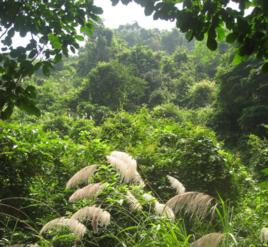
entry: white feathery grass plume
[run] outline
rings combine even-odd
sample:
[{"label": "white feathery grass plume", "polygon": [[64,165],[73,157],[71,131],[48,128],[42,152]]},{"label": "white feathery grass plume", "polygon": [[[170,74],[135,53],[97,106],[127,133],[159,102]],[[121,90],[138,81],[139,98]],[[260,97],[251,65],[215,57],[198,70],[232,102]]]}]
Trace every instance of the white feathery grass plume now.
[{"label": "white feathery grass plume", "polygon": [[167,175],[167,179],[168,179],[170,184],[172,188],[176,189],[177,194],[183,194],[185,192],[185,188],[183,184],[178,180],[175,178],[171,176]]},{"label": "white feathery grass plume", "polygon": [[265,244],[268,243],[268,228],[262,228],[261,230],[260,237],[260,241]]},{"label": "white feathery grass plume", "polygon": [[134,178],[133,177],[133,182],[137,184],[139,184],[143,189],[145,187],[145,183],[140,174],[136,171],[136,174]]},{"label": "white feathery grass plume", "polygon": [[208,215],[212,206],[212,201],[213,203],[214,198],[206,194],[197,192],[188,192],[178,195],[177,195],[168,200],[166,204],[168,206],[174,210],[175,214],[183,210],[184,210],[186,214],[190,214],[191,216],[195,215],[201,219]]},{"label": "white feathery grass plume", "polygon": [[135,160],[129,155],[126,153],[117,151],[113,151],[110,155],[111,156],[107,156],[108,161],[115,167],[122,176],[125,182],[129,182],[135,178],[137,173],[136,174],[137,168],[137,164]]},{"label": "white feathery grass plume", "polygon": [[86,183],[88,182],[88,178],[94,174],[97,168],[97,165],[91,165],[83,168],[74,174],[68,181],[66,185],[66,189],[74,188],[75,187],[82,183]]},{"label": "white feathery grass plume", "polygon": [[155,197],[148,193],[144,193],[143,196],[144,200],[147,202],[154,202],[155,201],[156,203],[157,199]]},{"label": "white feathery grass plume", "polygon": [[224,234],[222,233],[212,233],[205,235],[194,242],[189,246],[191,247],[218,247],[222,242],[224,238]]},{"label": "white feathery grass plume", "polygon": [[82,188],[77,190],[70,196],[69,201],[69,202],[73,202],[82,199],[89,199],[96,198],[101,192],[104,188],[105,185],[100,183],[96,183],[94,184],[90,184]]},{"label": "white feathery grass plume", "polygon": [[110,156],[112,156],[121,160],[129,165],[134,167],[137,168],[137,163],[135,159],[132,158],[134,157],[131,157],[128,153],[119,151],[114,151],[112,152],[111,152]]},{"label": "white feathery grass plume", "polygon": [[74,214],[73,214],[71,218],[76,220],[81,221],[91,220],[91,224],[95,233],[98,229],[98,225],[107,227],[110,223],[110,213],[104,210],[99,207],[96,207],[95,205],[93,206],[89,206],[82,208],[79,210]]},{"label": "white feathery grass plume", "polygon": [[128,191],[126,196],[127,202],[128,202],[130,206],[130,210],[133,211],[138,211],[142,210],[142,207],[140,203],[139,202],[132,193]]},{"label": "white feathery grass plume", "polygon": [[51,229],[61,228],[66,227],[70,229],[78,238],[82,238],[86,232],[87,228],[81,223],[78,221],[74,219],[70,219],[62,217],[61,218],[57,218],[53,220],[50,221],[44,225],[40,232],[40,234],[42,234],[50,230]]},{"label": "white feathery grass plume", "polygon": [[135,159],[134,159],[128,154],[124,152],[117,151],[113,151],[107,158],[108,162],[112,164],[120,174],[124,182],[129,183],[127,182],[132,182],[140,184],[142,186],[144,186],[144,183],[140,175],[137,170],[137,163]]},{"label": "white feathery grass plume", "polygon": [[104,210],[100,216],[100,221],[99,221],[101,226],[105,226],[105,227],[109,225],[111,220],[111,216],[109,212],[105,211]]},{"label": "white feathery grass plume", "polygon": [[157,215],[164,216],[172,220],[173,222],[175,219],[175,215],[172,209],[166,205],[158,202],[156,202],[155,205],[154,210],[156,214]]}]

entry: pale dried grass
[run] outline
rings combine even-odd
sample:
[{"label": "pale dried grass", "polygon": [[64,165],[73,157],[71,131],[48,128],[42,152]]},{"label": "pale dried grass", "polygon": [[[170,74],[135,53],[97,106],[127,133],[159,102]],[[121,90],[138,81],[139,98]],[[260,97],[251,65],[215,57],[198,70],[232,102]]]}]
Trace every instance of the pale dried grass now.
[{"label": "pale dried grass", "polygon": [[60,228],[69,228],[69,230],[75,234],[77,238],[82,238],[86,232],[87,228],[81,223],[78,221],[74,219],[70,219],[63,217],[59,218],[57,218],[53,220],[50,221],[44,225],[40,232],[40,234],[42,234],[50,230]]},{"label": "pale dried grass", "polygon": [[224,238],[224,234],[222,233],[211,233],[206,235],[205,235],[191,244],[190,247],[218,247],[222,242]]},{"label": "pale dried grass", "polygon": [[194,216],[194,215],[202,219],[203,218],[207,216],[211,210],[213,205],[214,198],[206,194],[197,192],[187,192],[173,197],[165,204],[174,210],[175,214],[184,210],[185,213]]},{"label": "pale dried grass", "polygon": [[156,202],[157,200],[155,197],[148,193],[144,193],[142,196],[146,202]]},{"label": "pale dried grass", "polygon": [[89,206],[82,208],[79,210],[74,214],[73,214],[71,218],[82,222],[90,220],[91,222],[92,227],[95,233],[96,232],[98,231],[98,226],[108,226],[110,223],[110,219],[111,217],[109,212],[102,209],[93,205],[94,206]]},{"label": "pale dried grass", "polygon": [[66,185],[66,189],[69,189],[74,188],[81,184],[86,183],[88,182],[88,178],[94,174],[97,168],[97,165],[91,165],[83,168],[74,174],[68,181]]},{"label": "pale dried grass", "polygon": [[260,240],[263,244],[267,244],[268,242],[268,228],[262,228],[261,231],[260,236]]},{"label": "pale dried grass", "polygon": [[128,191],[126,197],[126,199],[130,207],[130,209],[133,213],[133,211],[138,211],[142,210],[142,207],[140,203],[139,202],[132,193]]},{"label": "pale dried grass", "polygon": [[83,199],[92,199],[97,197],[101,192],[104,188],[104,185],[100,183],[96,183],[94,184],[90,184],[82,188],[77,190],[70,196],[69,201],[70,202],[72,202]]},{"label": "pale dried grass", "polygon": [[137,163],[135,159],[134,159],[128,154],[124,152],[117,151],[113,151],[107,158],[108,162],[114,166],[116,170],[120,173],[121,176],[123,181],[127,183],[132,182],[136,183],[144,187],[144,182],[141,177],[137,170]]},{"label": "pale dried grass", "polygon": [[167,179],[168,179],[170,184],[172,188],[176,189],[177,194],[183,194],[185,191],[186,190],[184,186],[180,181],[175,178],[171,176],[167,175]]},{"label": "pale dried grass", "polygon": [[155,202],[155,205],[154,210],[156,215],[164,216],[172,220],[173,222],[175,219],[175,215],[172,209],[166,205],[158,202]]}]

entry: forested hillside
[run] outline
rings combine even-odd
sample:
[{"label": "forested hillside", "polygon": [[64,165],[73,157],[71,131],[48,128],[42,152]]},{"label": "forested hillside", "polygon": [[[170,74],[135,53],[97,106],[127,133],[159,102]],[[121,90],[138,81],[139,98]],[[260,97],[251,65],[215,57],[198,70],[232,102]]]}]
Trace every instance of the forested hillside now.
[{"label": "forested hillside", "polygon": [[[224,246],[259,247],[268,245],[268,143],[267,139],[268,109],[268,73],[260,70],[261,61],[256,58],[251,58],[237,65],[234,61],[234,48],[222,41],[216,51],[209,51],[203,41],[188,41],[178,30],[162,31],[155,29],[147,30],[134,23],[111,30],[100,24],[96,25],[94,34],[89,37],[77,54],[65,58],[53,68],[49,76],[44,74],[41,68],[29,79],[24,82],[42,115],[35,116],[35,109],[24,104],[17,108],[9,119],[0,121],[0,246],[66,246],[144,247],[148,246],[171,247],[211,247]],[[85,167],[79,174],[72,178],[74,174]]]}]

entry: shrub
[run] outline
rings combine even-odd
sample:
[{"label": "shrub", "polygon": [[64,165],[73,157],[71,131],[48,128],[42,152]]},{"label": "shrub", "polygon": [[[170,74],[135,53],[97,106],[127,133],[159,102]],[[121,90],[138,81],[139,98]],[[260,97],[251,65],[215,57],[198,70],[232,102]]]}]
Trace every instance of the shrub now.
[{"label": "shrub", "polygon": [[[159,203],[158,200],[149,194],[145,194],[144,184],[139,174],[136,161],[130,156],[123,152],[113,151],[107,158],[110,165],[105,164],[94,166],[86,167],[79,171],[68,181],[67,187],[73,191],[81,182],[88,184],[84,187],[76,190],[71,196],[69,200],[72,205],[66,216],[52,219],[42,227],[40,234],[46,237],[53,246],[60,246],[61,241],[69,238],[69,243],[64,243],[68,246],[73,242],[81,241],[81,245],[87,245],[90,243],[100,246],[104,245],[109,246],[121,245],[130,246],[145,246],[140,243],[150,246],[155,242],[158,247],[161,243],[171,247],[176,245],[188,247],[190,238],[181,221],[174,222],[175,218],[174,212],[182,214],[183,210],[193,216],[202,218],[209,213],[215,204],[214,199],[208,195],[196,192],[188,192],[180,191],[180,194],[171,198],[166,204]],[[162,227],[169,228],[172,233],[163,233]],[[100,192],[91,189],[96,187],[102,187]],[[80,194],[78,198],[74,201],[72,196]],[[174,178],[172,178],[172,182],[180,183]],[[84,180],[88,174],[88,181]],[[84,192],[90,189],[89,194]],[[72,181],[72,186],[70,187],[70,181]],[[91,170],[95,170],[95,175]],[[154,227],[158,225],[158,230]],[[62,240],[59,242],[54,240]]]},{"label": "shrub", "polygon": [[247,150],[248,152],[245,158],[248,162],[248,164],[253,173],[253,177],[257,179],[260,182],[265,183],[265,181],[267,185],[268,172],[268,168],[267,170],[268,164],[268,142],[266,139],[262,139],[257,136],[252,134],[251,136],[250,134],[248,139],[247,146]]},{"label": "shrub", "polygon": [[216,87],[215,83],[208,81],[202,81],[197,83],[196,83],[190,88],[189,92],[188,101],[189,101],[188,106],[195,108],[205,107],[211,104],[215,98],[215,87]]},{"label": "shrub", "polygon": [[216,195],[220,193],[224,198],[229,197],[231,191],[234,199],[238,193],[239,189],[238,182],[240,178],[235,173],[239,163],[232,155],[222,149],[222,145],[216,141],[215,133],[203,127],[193,125],[189,123],[178,124],[172,119],[156,119],[151,116],[147,110],[143,109],[139,113],[132,115],[125,113],[117,114],[114,118],[110,118],[105,121],[102,127],[101,138],[109,143],[116,148],[122,149],[133,152],[141,165],[142,172],[156,191],[160,193],[161,197],[165,197],[165,192],[169,190],[165,187],[166,181],[165,174],[178,176],[186,186],[187,189],[201,191]]}]

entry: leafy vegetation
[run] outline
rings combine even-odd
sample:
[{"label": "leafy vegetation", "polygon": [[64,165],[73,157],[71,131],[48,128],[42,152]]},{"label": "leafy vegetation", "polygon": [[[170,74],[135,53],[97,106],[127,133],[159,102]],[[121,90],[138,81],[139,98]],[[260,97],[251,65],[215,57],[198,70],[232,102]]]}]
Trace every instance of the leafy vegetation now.
[{"label": "leafy vegetation", "polygon": [[[64,2],[60,1],[43,1],[39,2],[33,1],[23,2],[13,1],[2,1],[0,5],[2,11],[0,15],[1,23],[0,35],[1,43],[0,66],[0,118],[5,119],[10,116],[15,106],[35,115],[40,115],[40,111],[36,106],[36,89],[32,86],[26,86],[22,85],[23,79],[30,77],[36,71],[41,69],[45,75],[49,75],[51,68],[62,59],[63,55],[68,56],[69,49],[74,53],[79,47],[79,41],[83,41],[84,37],[78,31],[79,26],[82,33],[87,34],[91,34],[93,30],[93,22],[98,20],[98,14],[102,13],[102,9],[94,6],[92,1],[77,1],[79,2],[68,1]],[[15,46],[12,40],[16,32],[23,38],[28,35],[27,46]]]},{"label": "leafy vegetation", "polygon": [[[0,245],[7,246],[14,244],[35,244],[39,246],[160,246],[190,246],[227,246],[258,247],[265,246],[264,236],[268,222],[267,207],[267,167],[268,159],[267,126],[265,90],[267,75],[259,70],[260,61],[253,59],[239,65],[232,64],[234,50],[223,41],[216,52],[207,52],[205,42],[186,43],[181,33],[176,30],[164,31],[143,29],[136,24],[123,26],[113,31],[100,24],[95,27],[94,34],[76,56],[66,58],[51,71],[51,77],[46,77],[39,70],[24,82],[24,86],[36,89],[37,108],[43,113],[38,117],[29,115],[16,107],[10,119],[0,122]],[[85,170],[70,183],[70,179],[77,171],[94,164],[94,172],[81,176]],[[118,161],[115,150],[126,152],[137,161],[137,165],[131,157]],[[78,177],[82,180],[75,183]]]},{"label": "leafy vegetation", "polygon": [[[221,0],[202,2],[198,0],[190,1],[186,0],[182,1],[167,1],[163,0],[159,1],[138,0],[134,0],[144,8],[145,15],[153,15],[153,19],[160,19],[173,21],[176,20],[176,26],[184,33],[186,38],[190,41],[194,38],[199,41],[206,38],[207,47],[211,50],[216,50],[218,46],[218,41],[224,40],[230,43],[236,43],[238,47],[238,51],[236,55],[236,59],[239,60],[251,55],[256,55],[258,59],[263,59],[265,63],[264,68],[266,71],[267,65],[266,60],[268,56],[267,37],[267,18],[265,18],[268,5],[266,1],[253,1],[247,0],[234,2],[238,3],[238,9],[231,8],[232,0],[227,0],[221,1]],[[133,0],[113,0],[112,1],[115,6],[119,1],[125,4],[132,2]],[[225,31],[227,28],[228,32]]]}]

